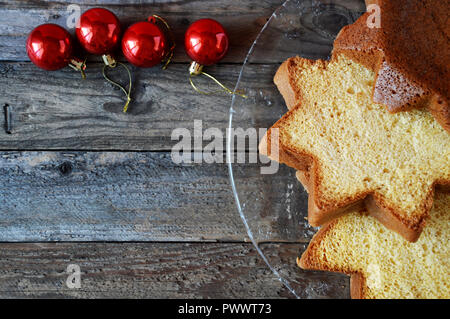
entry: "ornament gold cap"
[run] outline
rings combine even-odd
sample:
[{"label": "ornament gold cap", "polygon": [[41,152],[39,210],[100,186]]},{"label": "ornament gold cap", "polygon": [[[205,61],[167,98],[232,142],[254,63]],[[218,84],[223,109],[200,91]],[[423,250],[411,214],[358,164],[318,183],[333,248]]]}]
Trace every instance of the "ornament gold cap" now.
[{"label": "ornament gold cap", "polygon": [[86,59],[83,61],[82,61],[78,59],[74,58],[69,62],[68,66],[77,71],[80,71],[83,79],[86,79],[85,71],[86,67]]},{"label": "ornament gold cap", "polygon": [[203,65],[200,64],[194,61],[193,60],[189,67],[189,71],[190,75],[200,75],[202,73],[203,69]]},{"label": "ornament gold cap", "polygon": [[104,54],[103,56],[102,54],[102,58],[106,66],[112,67],[114,68],[117,64],[117,62],[112,56],[108,54]]}]

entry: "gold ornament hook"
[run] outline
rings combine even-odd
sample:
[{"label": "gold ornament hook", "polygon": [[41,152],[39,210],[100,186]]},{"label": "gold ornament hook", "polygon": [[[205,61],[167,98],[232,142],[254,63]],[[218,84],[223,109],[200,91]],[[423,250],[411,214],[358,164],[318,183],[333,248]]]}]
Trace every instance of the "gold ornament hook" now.
[{"label": "gold ornament hook", "polygon": [[152,23],[156,24],[157,20],[158,20],[163,23],[170,37],[171,47],[170,47],[168,52],[163,59],[163,61],[164,65],[163,65],[162,69],[165,70],[172,59],[176,45],[176,44],[172,30],[166,20],[160,16],[155,14],[154,14],[148,18],[148,21]]},{"label": "gold ornament hook", "polygon": [[[123,112],[126,113],[128,109],[129,104],[131,101],[132,79],[131,73],[127,66],[124,64],[115,60],[114,58],[109,55],[103,55],[102,57],[105,63],[102,70],[102,74],[106,81],[119,88],[124,92],[127,98],[127,101],[125,105],[124,104]],[[120,84],[119,83],[112,80],[106,75],[106,69],[107,67],[112,68],[114,68],[118,66],[119,65],[126,69],[128,76],[129,80],[128,91]]]},{"label": "gold ornament hook", "polygon": [[209,74],[205,72],[203,72],[203,66],[198,63],[194,61],[190,64],[189,69],[190,76],[189,77],[189,81],[191,85],[194,89],[197,92],[204,95],[209,95],[214,94],[222,91],[223,90],[219,90],[208,92],[203,91],[197,88],[193,81],[193,77],[200,75],[203,75],[207,77],[212,80],[218,85],[227,93],[233,95],[238,95],[244,98],[248,98],[248,96],[244,94],[242,90],[239,90],[235,92],[228,88],[219,81],[216,78]]}]

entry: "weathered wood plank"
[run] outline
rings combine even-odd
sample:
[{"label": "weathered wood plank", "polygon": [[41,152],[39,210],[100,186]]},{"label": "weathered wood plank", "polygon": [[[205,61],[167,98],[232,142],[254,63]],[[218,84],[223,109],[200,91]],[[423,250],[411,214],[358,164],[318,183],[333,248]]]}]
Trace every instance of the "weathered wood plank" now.
[{"label": "weathered wood plank", "polygon": [[[176,41],[178,45],[174,57],[174,61],[185,62],[189,60],[184,52],[183,43],[184,33],[190,23],[200,18],[210,17],[219,20],[228,31],[230,39],[230,51],[222,62],[242,62],[251,44],[268,18],[284,1],[279,0],[251,1],[230,0],[224,1],[153,1],[145,3],[137,0],[131,1],[116,1],[112,0],[98,1],[28,1],[10,0],[0,6],[0,60],[17,61],[28,61],[24,44],[27,36],[32,29],[41,23],[56,23],[66,27],[71,12],[67,12],[68,5],[73,4],[79,5],[82,12],[92,7],[101,6],[109,9],[115,12],[125,27],[137,21],[145,20],[150,14],[156,13],[166,18],[174,31]],[[360,14],[365,9],[363,0],[322,0],[320,1],[300,1],[299,6],[305,7],[305,12],[312,13],[304,15],[299,23],[299,27],[292,31],[284,29],[271,35],[275,38],[285,36],[295,36],[302,44],[299,52],[290,51],[289,56],[298,53],[311,58],[317,58],[326,57],[330,52],[333,39],[329,34],[335,34],[342,25]],[[263,55],[254,61],[267,62],[282,62],[287,52],[280,52],[279,56],[272,54],[270,58]]]},{"label": "weathered wood plank", "polygon": [[[169,150],[172,143],[170,137],[174,128],[184,127],[191,129],[195,119],[203,119],[204,129],[214,127],[223,130],[227,127],[230,97],[220,93],[208,96],[199,95],[190,86],[187,80],[187,64],[173,64],[165,73],[158,68],[148,69],[133,68],[134,78],[133,100],[129,114],[122,114],[123,97],[121,90],[114,90],[101,76],[100,63],[90,64],[87,81],[81,81],[76,73],[69,69],[51,73],[41,70],[29,63],[2,62],[0,66],[0,104],[9,104],[12,112],[12,134],[0,134],[0,150],[38,150],[61,149],[96,150]],[[299,45],[280,52],[280,56],[274,60],[266,60],[265,51],[270,57],[277,56],[270,49],[260,50],[252,58],[252,62],[279,62],[297,53],[312,57],[325,57],[330,53],[333,34],[343,22],[350,22],[361,9],[361,0],[336,1],[301,2],[302,6],[317,6],[320,10],[307,9],[302,19],[291,17],[291,27],[295,33],[282,34],[283,26],[271,28],[264,36],[275,39],[294,37]],[[239,115],[235,117],[234,126],[246,128],[250,126],[268,127],[281,116],[285,108],[274,108],[284,103],[271,81],[278,64],[251,66],[247,68],[241,87],[248,88],[249,99]],[[64,15],[51,11],[64,9],[68,2],[24,2],[12,1],[0,9],[0,14],[8,23],[0,24],[0,35],[26,33],[22,22],[37,24],[36,19],[49,19],[55,16],[60,18]],[[200,3],[205,5],[205,11],[192,9],[201,6],[197,1],[155,4],[185,20],[188,12],[213,12],[226,18],[240,19],[236,12],[253,13],[273,9],[274,1],[256,5],[251,1],[244,3],[232,1],[225,4],[209,1]],[[224,64],[207,69],[229,86],[233,87],[240,69],[239,65]],[[132,1],[122,5],[115,1],[104,1],[104,5],[119,9],[124,16],[142,13],[148,7]],[[231,21],[231,26],[247,25],[245,21],[241,22]],[[197,79],[203,87],[208,86],[208,82]],[[1,47],[2,41],[0,36],[0,53],[9,51]],[[238,35],[254,38],[239,30]],[[123,71],[118,77],[125,84]],[[310,44],[318,43],[323,50]],[[22,13],[31,17],[19,17]],[[23,46],[14,45],[22,50]],[[317,16],[310,12],[318,12]]]},{"label": "weathered wood plank", "polygon": [[[47,243],[49,244],[0,244],[0,298],[34,298],[38,297],[51,298],[218,298],[289,298],[293,297],[262,261],[251,244],[150,243]],[[268,259],[277,259],[286,264],[283,275],[287,275],[302,298],[349,298],[349,282],[347,277],[339,274],[303,271],[295,265],[295,259],[304,249],[305,245],[279,244],[265,244],[261,246]],[[69,289],[66,285],[68,274],[66,270],[69,264],[79,265],[81,272],[81,288]]]},{"label": "weathered wood plank", "polygon": [[[229,182],[226,164],[173,164],[170,153],[126,152],[1,152],[0,157],[0,242],[30,241],[247,241],[247,235],[237,211]],[[260,164],[235,164],[235,179],[242,197],[246,202],[246,209],[252,216],[251,225],[257,239],[264,241],[291,241],[304,242],[310,239],[314,231],[304,219],[306,212],[306,195],[296,181],[294,170],[281,166],[277,175],[260,175]]]},{"label": "weathered wood plank", "polygon": [[[100,64],[91,65],[87,80],[82,81],[77,73],[69,70],[50,73],[40,70],[30,63],[0,63],[0,100],[2,114],[5,103],[10,106],[12,117],[12,134],[6,134],[2,128],[0,132],[0,150],[39,150],[62,149],[89,150],[170,150],[176,142],[171,140],[172,131],[176,128],[188,128],[193,134],[194,120],[202,120],[203,129],[218,128],[224,132],[228,125],[229,109],[231,101],[230,96],[223,93],[208,95],[202,95],[194,91],[188,81],[187,65],[171,65],[167,71],[156,69],[133,69],[134,81],[133,101],[127,114],[121,113],[124,102],[123,92],[116,90],[102,78]],[[284,107],[273,107],[284,103],[271,79],[278,65],[258,65],[250,68],[246,73],[246,80],[241,84],[245,87],[253,87],[246,92],[249,97],[245,102],[248,106],[235,118],[234,126],[246,129],[251,126],[262,127],[270,127],[281,115],[285,111]],[[209,72],[233,88],[241,67],[234,65],[222,65],[209,68]],[[198,78],[196,83],[206,89],[217,90],[207,80]],[[126,84],[126,76],[123,72],[116,77]],[[254,118],[259,118],[258,123],[254,123]],[[4,123],[3,113],[0,122]],[[254,144],[252,150],[257,150]]]}]

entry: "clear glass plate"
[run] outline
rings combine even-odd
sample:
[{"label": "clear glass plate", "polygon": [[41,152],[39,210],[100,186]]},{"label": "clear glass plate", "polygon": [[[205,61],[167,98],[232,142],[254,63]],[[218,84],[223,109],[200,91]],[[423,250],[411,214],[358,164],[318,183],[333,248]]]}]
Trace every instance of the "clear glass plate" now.
[{"label": "clear glass plate", "polygon": [[[290,57],[298,55],[310,59],[327,59],[331,53],[333,40],[343,26],[354,22],[365,10],[364,2],[359,0],[341,1],[287,0],[270,17],[251,47],[244,63],[234,91],[243,90],[249,96],[246,100],[238,96],[233,96],[230,110],[229,129],[270,128],[287,110],[283,99],[273,83],[273,77],[281,62]],[[236,147],[234,139],[228,138],[227,151],[230,179],[238,210],[251,240],[261,256],[276,276],[295,297],[321,297],[335,293],[334,288],[315,279],[313,273],[311,280],[298,280],[306,276],[295,276],[292,272],[301,271],[295,264],[295,257],[287,259],[285,255],[270,253],[261,244],[268,241],[295,243],[299,256],[316,230],[309,226],[305,218],[307,214],[307,195],[296,179],[294,170],[281,164],[277,173],[255,176],[255,164],[236,164],[232,147]],[[235,182],[235,174],[248,176],[248,181],[239,177],[239,182]],[[257,152],[257,146],[250,143],[250,153]],[[268,166],[268,163],[258,163],[262,166]],[[262,134],[258,133],[258,138],[262,139]]]}]

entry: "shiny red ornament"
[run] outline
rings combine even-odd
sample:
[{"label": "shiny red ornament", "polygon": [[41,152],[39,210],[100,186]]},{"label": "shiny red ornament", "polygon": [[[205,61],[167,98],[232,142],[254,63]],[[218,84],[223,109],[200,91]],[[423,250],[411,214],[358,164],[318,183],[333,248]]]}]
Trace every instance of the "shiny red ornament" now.
[{"label": "shiny red ornament", "polygon": [[136,23],[129,27],[124,34],[122,40],[122,50],[124,55],[130,63],[138,67],[149,68],[161,63],[168,51],[168,46],[165,35],[159,27],[154,23],[152,23],[152,16],[147,23],[146,21]]},{"label": "shiny red ornament", "polygon": [[30,34],[27,40],[26,46],[28,55],[31,61],[40,68],[51,71],[60,69],[67,66],[72,59],[73,49],[73,41],[71,35],[63,28],[55,24],[44,24],[35,28]]},{"label": "shiny red ornament", "polygon": [[228,50],[229,42],[226,32],[222,25],[217,21],[210,19],[201,19],[191,24],[185,34],[185,49],[190,58],[199,64],[208,66],[216,63],[224,57]]},{"label": "shiny red ornament", "polygon": [[82,14],[76,28],[76,35],[80,43],[89,53],[97,55],[105,55],[112,52],[120,42],[121,30],[120,22],[114,13],[106,9],[100,8],[94,8],[87,11]]}]

